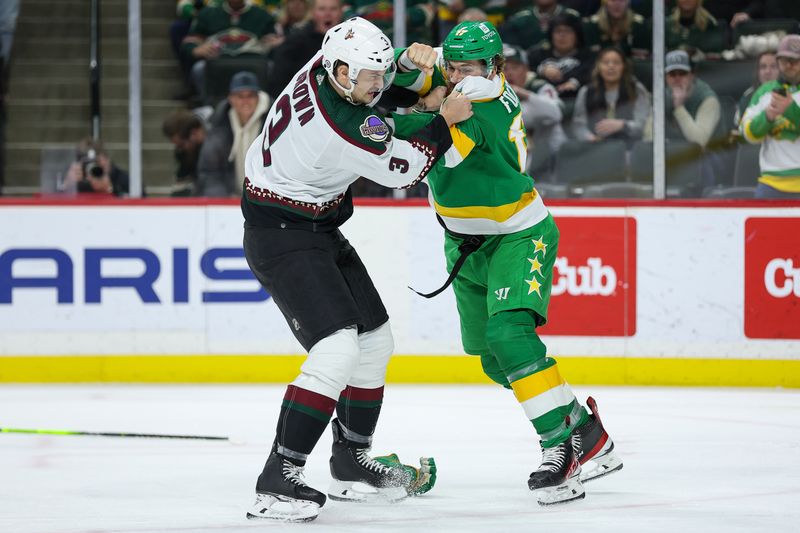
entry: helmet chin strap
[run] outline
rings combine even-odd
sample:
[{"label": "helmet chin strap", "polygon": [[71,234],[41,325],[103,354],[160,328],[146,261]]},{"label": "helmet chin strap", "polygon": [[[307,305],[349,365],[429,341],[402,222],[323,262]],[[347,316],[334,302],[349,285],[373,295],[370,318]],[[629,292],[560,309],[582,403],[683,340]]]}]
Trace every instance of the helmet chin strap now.
[{"label": "helmet chin strap", "polygon": [[337,88],[344,93],[344,97],[349,103],[355,105],[359,105],[353,101],[352,94],[356,84],[352,79],[350,88],[346,88],[339,83],[335,76],[329,75],[328,77],[332,84]]},{"label": "helmet chin strap", "polygon": [[344,97],[349,104],[354,105],[366,105],[369,107],[373,107],[380,99],[386,87],[380,90],[378,95],[370,102],[366,104],[359,103],[353,100],[352,93],[358,82],[348,76],[351,86],[349,89],[342,86],[334,76],[329,75],[328,77],[331,82],[336,87],[344,93]]}]

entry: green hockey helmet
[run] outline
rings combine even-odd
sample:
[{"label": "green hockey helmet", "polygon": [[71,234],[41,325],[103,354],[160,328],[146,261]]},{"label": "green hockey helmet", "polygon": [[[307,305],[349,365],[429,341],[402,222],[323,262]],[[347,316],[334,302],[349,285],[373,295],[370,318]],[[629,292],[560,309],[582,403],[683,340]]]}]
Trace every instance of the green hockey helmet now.
[{"label": "green hockey helmet", "polygon": [[498,55],[503,53],[503,45],[499,34],[494,25],[488,22],[462,22],[453,28],[443,42],[443,56],[446,61],[464,61],[481,60],[485,61],[490,71],[494,65],[494,58]]}]

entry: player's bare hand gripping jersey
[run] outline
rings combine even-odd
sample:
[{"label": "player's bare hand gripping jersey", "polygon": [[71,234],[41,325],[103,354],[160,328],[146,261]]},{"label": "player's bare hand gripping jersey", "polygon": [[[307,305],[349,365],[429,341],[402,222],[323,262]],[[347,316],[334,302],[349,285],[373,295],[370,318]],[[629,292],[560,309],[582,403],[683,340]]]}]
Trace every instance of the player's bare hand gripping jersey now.
[{"label": "player's bare hand gripping jersey", "polygon": [[349,186],[361,176],[386,186],[397,188],[411,186],[424,178],[436,162],[453,143],[445,119],[439,117],[403,140],[394,137],[391,123],[379,111],[364,105],[352,105],[337,94],[329,82],[319,53],[295,75],[292,81],[276,100],[268,115],[263,131],[248,149],[245,165],[246,180],[241,207],[248,224],[269,227],[300,227],[317,231],[331,230],[340,225],[352,214],[352,200],[348,192]]}]

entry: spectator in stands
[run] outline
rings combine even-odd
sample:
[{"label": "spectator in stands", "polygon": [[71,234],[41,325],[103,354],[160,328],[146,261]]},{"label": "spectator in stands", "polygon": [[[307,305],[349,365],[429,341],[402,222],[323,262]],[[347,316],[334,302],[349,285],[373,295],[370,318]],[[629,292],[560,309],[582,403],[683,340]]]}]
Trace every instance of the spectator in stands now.
[{"label": "spectator in stands", "polygon": [[465,9],[459,16],[458,19],[458,23],[465,22],[484,22],[488,21],[488,17],[486,13],[482,9],[475,7]]},{"label": "spectator in stands", "polygon": [[63,183],[58,186],[62,192],[72,193],[76,192],[104,194],[118,196],[127,196],[129,192],[129,174],[115,165],[99,140],[95,141],[88,137],[81,140],[76,147],[76,158],[66,172]]},{"label": "spectator in stands", "polygon": [[756,15],[760,7],[761,0],[713,0],[705,4],[706,9],[719,21],[725,21],[729,22],[730,27],[735,27],[742,22],[749,20]]},{"label": "spectator in stands", "polygon": [[227,55],[252,54],[266,55],[276,38],[274,20],[265,10],[241,0],[224,0],[219,7],[209,6],[201,10],[193,23],[189,34],[183,41],[181,52],[185,62],[191,65],[192,78],[197,92],[202,96],[205,83],[205,61]]},{"label": "spectator in stands", "polygon": [[303,25],[308,19],[310,7],[308,0],[281,0],[281,10],[279,11],[276,26],[276,32],[284,38]]},{"label": "spectator in stands", "polygon": [[563,105],[555,88],[550,84],[536,77],[529,69],[526,52],[519,47],[504,45],[503,50],[505,63],[503,71],[507,81],[519,97],[523,121],[528,132],[528,154],[529,172],[538,180],[547,179],[549,172],[553,167],[555,156],[566,138],[561,122],[563,117]]},{"label": "spectator in stands", "polygon": [[177,18],[171,23],[169,31],[171,44],[176,57],[180,58],[181,54],[181,45],[188,34],[192,24],[200,10],[208,4],[208,0],[178,0],[176,8]]},{"label": "spectator in stands", "polygon": [[518,46],[524,49],[529,49],[541,45],[545,45],[548,39],[550,24],[553,19],[562,15],[571,15],[579,20],[581,16],[578,12],[560,5],[557,0],[534,0],[531,8],[520,11],[510,18],[500,31],[504,43]]},{"label": "spectator in stands", "polygon": [[734,124],[738,127],[746,109],[750,103],[753,96],[758,89],[765,83],[778,79],[780,73],[775,52],[763,52],[758,56],[755,80],[754,85],[747,89],[739,100],[734,119]]},{"label": "spectator in stands", "polygon": [[[505,1],[489,0],[446,0],[438,3],[438,16],[439,32],[435,42],[440,43],[456,24],[464,21],[488,21],[497,27],[501,26],[512,11],[511,4],[523,3],[519,0],[509,0]],[[475,8],[484,13],[486,18],[476,20]],[[465,13],[471,10],[471,14]]]},{"label": "spectator in stands", "polygon": [[646,88],[633,77],[631,64],[620,49],[611,47],[601,51],[592,74],[591,82],[580,89],[577,97],[573,119],[573,133],[577,140],[594,142],[610,139],[621,139],[631,143],[642,138],[645,126],[649,118],[651,106],[650,98]]},{"label": "spectator in stands", "polygon": [[172,22],[169,29],[170,40],[173,51],[180,64],[185,87],[181,92],[174,96],[175,99],[184,100],[188,99],[195,93],[191,84],[191,68],[192,62],[182,56],[181,51],[181,47],[184,40],[187,36],[194,20],[200,10],[208,4],[209,0],[178,0],[176,9],[177,13],[177,19]]},{"label": "spectator in stands", "polygon": [[[358,0],[344,3],[349,5],[344,14],[345,20],[357,15],[373,23],[394,43],[394,27],[393,23],[394,11],[394,2],[382,0]],[[429,44],[433,43],[433,38],[431,25],[434,13],[434,8],[428,0],[406,0],[406,43],[419,42]]]},{"label": "spectator in stands", "polygon": [[762,144],[760,152],[760,177],[756,192],[756,198],[787,198],[800,199],[800,145],[797,140],[800,129],[800,107],[797,102],[800,95],[800,35],[788,35],[780,41],[777,54],[780,78],[762,85],[755,94],[745,113],[740,128],[748,142]]},{"label": "spectator in stands", "polygon": [[621,49],[628,57],[645,58],[649,56],[651,45],[651,33],[644,18],[630,9],[630,0],[604,0],[601,8],[584,23],[584,31],[587,44],[591,51],[595,53],[604,48],[615,46]]},{"label": "spectator in stands", "polygon": [[666,27],[665,44],[668,49],[685,49],[695,61],[706,58],[717,59],[726,46],[727,33],[725,28],[702,6],[703,0],[677,0],[675,8],[666,20]]},{"label": "spectator in stands", "polygon": [[547,46],[537,47],[528,50],[530,66],[541,78],[554,85],[562,99],[574,98],[580,88],[588,81],[593,63],[593,58],[589,52],[584,46],[584,38],[580,20],[572,15],[566,13],[558,15],[551,20],[547,35],[548,41]]},{"label": "spectator in stands", "polygon": [[244,162],[246,153],[250,145],[261,131],[269,109],[271,100],[265,92],[260,91],[256,76],[249,72],[239,72],[231,78],[228,100],[221,105],[212,119],[210,129],[200,151],[197,170],[198,174],[197,189],[198,195],[220,197],[241,196],[244,179]]},{"label": "spectator in stands", "polygon": [[203,120],[193,112],[184,109],[180,109],[172,112],[167,116],[162,125],[163,133],[175,147],[174,154],[177,163],[176,174],[176,182],[172,189],[171,196],[192,196],[197,178],[197,166],[200,150],[206,136],[206,129]]},{"label": "spectator in stands", "polygon": [[272,57],[274,65],[270,73],[267,90],[272,97],[276,97],[288,84],[295,73],[321,49],[321,45],[324,35],[329,29],[342,21],[343,10],[341,0],[314,0],[311,10],[311,19],[286,37],[285,41],[273,50]]},{"label": "spectator in stands", "polygon": [[752,0],[751,7],[747,10],[752,18],[779,19],[791,19],[800,20],[800,3],[795,0]]},{"label": "spectator in stands", "polygon": [[724,136],[725,132],[721,132],[721,117],[720,100],[707,83],[695,77],[687,51],[675,50],[666,54],[665,67],[667,89],[665,97],[666,133],[666,139],[686,140],[705,148],[713,138]]}]

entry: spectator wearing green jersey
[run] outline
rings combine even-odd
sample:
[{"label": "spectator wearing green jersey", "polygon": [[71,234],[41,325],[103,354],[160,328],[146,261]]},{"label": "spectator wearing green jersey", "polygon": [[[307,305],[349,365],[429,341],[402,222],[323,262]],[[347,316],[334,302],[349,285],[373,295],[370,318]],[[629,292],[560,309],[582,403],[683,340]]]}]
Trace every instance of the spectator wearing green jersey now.
[{"label": "spectator wearing green jersey", "polygon": [[780,76],[778,80],[767,82],[756,91],[744,115],[740,128],[743,135],[749,143],[761,143],[760,160],[760,177],[756,192],[756,198],[789,198],[800,199],[800,104],[800,35],[788,35],[780,42],[777,54]]},{"label": "spectator wearing green jersey", "polygon": [[205,83],[205,68],[206,60],[227,56],[246,54],[264,55],[272,45],[276,36],[275,21],[265,10],[242,0],[225,0],[218,6],[209,6],[202,9],[193,23],[188,36],[184,39],[181,50],[183,60],[191,64],[191,76],[198,94],[202,96]]},{"label": "spectator wearing green jersey", "polygon": [[757,90],[766,83],[778,79],[780,75],[776,54],[773,50],[758,54],[754,84],[745,91],[739,100],[734,118],[734,124],[738,127],[745,112]]},{"label": "spectator wearing green jersey", "polygon": [[726,46],[727,37],[726,28],[702,6],[704,0],[677,0],[675,8],[666,20],[665,44],[667,49],[679,49],[686,50],[695,62],[705,58],[712,59],[717,59]]},{"label": "spectator wearing green jersey", "polygon": [[630,9],[630,0],[604,0],[601,8],[593,15],[584,22],[584,32],[587,45],[592,52],[597,52],[602,49],[611,46],[619,47],[628,57],[645,58],[649,56],[651,45],[651,33],[644,18]]}]

